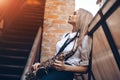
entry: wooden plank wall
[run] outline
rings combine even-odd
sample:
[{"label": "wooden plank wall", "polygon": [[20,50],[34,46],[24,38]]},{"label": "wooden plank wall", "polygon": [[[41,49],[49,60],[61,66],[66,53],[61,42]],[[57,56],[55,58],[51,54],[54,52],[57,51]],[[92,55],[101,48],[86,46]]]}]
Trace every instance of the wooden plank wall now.
[{"label": "wooden plank wall", "polygon": [[[103,30],[102,26],[101,25],[95,32],[93,36],[94,36],[93,39],[93,65],[92,67],[94,75],[96,79],[97,80],[120,80],[120,71],[117,64],[115,60],[111,49],[104,33]],[[117,10],[115,10],[115,11],[106,21],[107,24],[109,28],[111,33],[116,45],[118,50],[119,50],[119,54],[120,52],[120,41],[119,43],[120,39],[120,9],[119,6]],[[116,0],[109,0],[105,7],[102,9],[102,13],[105,14],[107,11],[115,1]],[[98,13],[95,17],[95,18],[91,24],[90,28],[91,28],[101,19],[99,14]]]}]

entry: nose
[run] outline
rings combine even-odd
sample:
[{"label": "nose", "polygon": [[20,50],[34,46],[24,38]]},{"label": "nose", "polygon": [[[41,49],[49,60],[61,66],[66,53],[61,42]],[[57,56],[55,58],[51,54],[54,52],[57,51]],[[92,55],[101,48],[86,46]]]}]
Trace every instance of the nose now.
[{"label": "nose", "polygon": [[71,18],[71,14],[69,17],[69,21]]}]

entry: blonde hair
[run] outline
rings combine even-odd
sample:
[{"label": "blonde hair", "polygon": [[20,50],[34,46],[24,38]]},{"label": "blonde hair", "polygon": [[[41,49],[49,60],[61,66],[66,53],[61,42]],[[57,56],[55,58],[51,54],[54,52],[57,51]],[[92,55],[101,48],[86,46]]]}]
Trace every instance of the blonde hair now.
[{"label": "blonde hair", "polygon": [[78,28],[79,30],[80,28],[80,35],[79,40],[79,44],[81,44],[82,40],[87,32],[88,30],[88,26],[92,19],[93,19],[93,15],[88,11],[84,9],[80,8],[81,9],[77,10],[78,19],[76,23],[76,25]]}]

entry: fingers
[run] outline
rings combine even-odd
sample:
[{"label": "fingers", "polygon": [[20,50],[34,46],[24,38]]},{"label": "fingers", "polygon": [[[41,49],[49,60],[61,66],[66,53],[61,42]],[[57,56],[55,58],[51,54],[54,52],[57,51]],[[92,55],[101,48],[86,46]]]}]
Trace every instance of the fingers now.
[{"label": "fingers", "polygon": [[32,66],[35,71],[37,70],[39,65],[41,64],[39,63],[36,63],[33,65]]},{"label": "fingers", "polygon": [[59,70],[63,70],[64,63],[62,62],[64,61],[55,60],[53,64],[53,67],[58,70],[61,71]]},{"label": "fingers", "polygon": [[62,65],[62,61],[56,60],[55,60],[53,64],[54,66],[58,66]]}]

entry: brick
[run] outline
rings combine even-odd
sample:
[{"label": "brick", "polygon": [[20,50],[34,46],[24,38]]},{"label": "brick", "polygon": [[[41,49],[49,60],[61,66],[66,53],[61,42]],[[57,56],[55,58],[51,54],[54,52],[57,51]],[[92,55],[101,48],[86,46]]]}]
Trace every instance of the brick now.
[{"label": "brick", "polygon": [[60,40],[60,36],[61,36],[65,33],[69,31],[69,33],[71,29],[71,25],[68,25],[67,20],[68,22],[68,16],[72,14],[74,12],[75,4],[75,0],[46,0],[45,10],[43,28],[44,26],[43,36],[42,45],[41,60],[42,61],[44,61],[53,56],[55,52],[55,46],[57,41]]},{"label": "brick", "polygon": [[55,2],[54,0],[54,4],[60,6],[65,6],[67,4],[63,2],[65,1],[60,2],[56,1]]},{"label": "brick", "polygon": [[58,15],[46,15],[46,19],[47,18],[57,19],[58,17]]},{"label": "brick", "polygon": [[64,20],[53,20],[52,24],[53,23],[62,24],[66,24],[66,21]]}]

